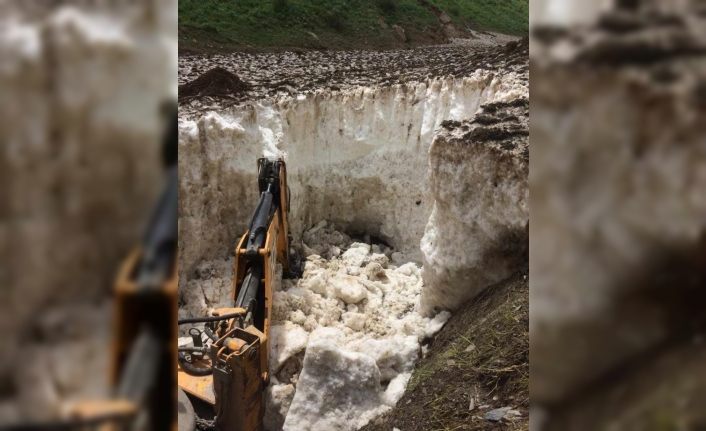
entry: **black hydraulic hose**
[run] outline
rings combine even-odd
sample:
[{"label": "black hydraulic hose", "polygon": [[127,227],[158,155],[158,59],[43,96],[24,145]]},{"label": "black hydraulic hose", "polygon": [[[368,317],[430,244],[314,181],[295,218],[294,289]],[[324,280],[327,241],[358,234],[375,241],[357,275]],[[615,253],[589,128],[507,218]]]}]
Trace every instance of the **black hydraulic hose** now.
[{"label": "black hydraulic hose", "polygon": [[236,299],[235,306],[247,309],[249,311],[253,311],[252,309],[256,304],[258,294],[263,271],[260,266],[255,266],[249,269],[244,278],[240,288]]},{"label": "black hydraulic hose", "polygon": [[203,347],[191,347],[185,346],[183,347],[179,347],[178,350],[180,352],[194,352],[205,353],[207,352],[207,348],[202,346]]},{"label": "black hydraulic hose", "polygon": [[225,314],[220,316],[211,316],[195,318],[190,318],[182,319],[178,320],[178,325],[179,325],[210,322],[214,322],[226,320],[234,318],[242,317],[242,313],[233,313],[229,314]]},{"label": "black hydraulic hose", "polygon": [[266,190],[261,193],[259,202],[249,227],[249,233],[246,248],[248,254],[255,254],[258,250],[264,246],[265,240],[271,217],[275,210],[274,193],[273,194],[274,184],[269,183]]},{"label": "black hydraulic hose", "polygon": [[178,354],[178,362],[182,369],[189,374],[196,376],[206,376],[212,374],[212,369],[210,366],[204,367],[199,367],[188,361],[187,361],[185,352],[179,351]]},{"label": "black hydraulic hose", "polygon": [[206,327],[204,327],[203,333],[205,333],[208,337],[210,339],[215,342],[218,338],[210,328]]}]

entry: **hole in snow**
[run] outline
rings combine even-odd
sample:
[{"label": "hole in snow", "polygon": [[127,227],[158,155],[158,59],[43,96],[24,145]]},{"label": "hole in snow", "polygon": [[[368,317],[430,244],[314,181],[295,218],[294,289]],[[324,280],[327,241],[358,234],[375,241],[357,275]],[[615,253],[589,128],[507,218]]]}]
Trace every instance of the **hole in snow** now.
[{"label": "hole in snow", "polygon": [[419,198],[428,195],[429,148],[435,131],[443,121],[468,119],[487,101],[512,99],[527,90],[512,74],[501,79],[487,72],[461,79],[438,79],[423,83],[336,92],[323,91],[307,97],[250,105],[219,114],[214,113],[180,124],[180,269],[182,274],[180,315],[201,315],[212,307],[229,306],[232,246],[246,228],[257,199],[255,160],[262,155],[285,158],[291,195],[290,229],[295,243],[305,261],[301,279],[282,281],[275,291],[271,338],[271,382],[267,390],[267,429],[310,429],[325,426],[329,429],[356,429],[393,406],[403,393],[421,351],[421,343],[441,328],[449,313],[423,317],[418,305],[422,289],[420,241],[432,210],[433,199]]}]

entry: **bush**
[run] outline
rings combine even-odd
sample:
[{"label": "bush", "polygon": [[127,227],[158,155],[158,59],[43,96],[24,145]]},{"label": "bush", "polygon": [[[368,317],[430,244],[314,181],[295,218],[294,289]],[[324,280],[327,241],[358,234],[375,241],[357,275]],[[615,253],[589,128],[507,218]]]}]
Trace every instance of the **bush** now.
[{"label": "bush", "polygon": [[457,17],[461,16],[461,12],[460,7],[456,4],[452,4],[448,7],[447,11],[449,15]]},{"label": "bush", "polygon": [[327,25],[331,28],[337,31],[343,30],[344,25],[344,21],[340,14],[336,12],[330,12],[325,15],[324,19]]},{"label": "bush", "polygon": [[384,12],[388,14],[394,13],[396,11],[397,7],[395,0],[376,0],[378,7]]},{"label": "bush", "polygon": [[273,8],[274,12],[279,14],[287,12],[289,8],[288,1],[286,0],[273,0]]}]

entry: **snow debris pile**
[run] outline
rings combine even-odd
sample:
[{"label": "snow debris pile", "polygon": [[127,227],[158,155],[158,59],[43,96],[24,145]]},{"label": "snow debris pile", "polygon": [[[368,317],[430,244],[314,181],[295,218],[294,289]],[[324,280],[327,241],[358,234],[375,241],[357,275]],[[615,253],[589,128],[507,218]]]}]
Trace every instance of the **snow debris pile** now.
[{"label": "snow debris pile", "polygon": [[336,231],[324,221],[303,235],[305,246],[314,253],[307,257],[302,278],[297,280],[284,280],[281,289],[275,292],[271,336],[270,370],[272,377],[267,392],[267,429],[312,430],[357,429],[395,404],[403,394],[421,347],[420,343],[441,329],[450,315],[446,311],[431,319],[420,316],[417,305],[422,286],[421,268],[412,262],[397,266],[390,262],[392,250],[384,246],[354,242],[346,235]]},{"label": "snow debris pile", "polygon": [[[422,342],[439,331],[451,314],[443,312],[432,318],[422,317],[418,307],[422,286],[421,268],[416,263],[403,263],[396,252],[387,246],[355,241],[345,233],[337,231],[331,223],[323,221],[302,234],[301,247],[306,258],[301,279],[285,280],[274,284],[273,319],[270,335],[270,383],[267,389],[266,428],[271,431],[283,429],[338,430],[358,429],[396,404],[403,394],[420,352]],[[231,302],[232,261],[216,260],[199,264],[194,276],[181,291],[179,315],[183,317],[207,314],[213,308],[228,306]]]}]

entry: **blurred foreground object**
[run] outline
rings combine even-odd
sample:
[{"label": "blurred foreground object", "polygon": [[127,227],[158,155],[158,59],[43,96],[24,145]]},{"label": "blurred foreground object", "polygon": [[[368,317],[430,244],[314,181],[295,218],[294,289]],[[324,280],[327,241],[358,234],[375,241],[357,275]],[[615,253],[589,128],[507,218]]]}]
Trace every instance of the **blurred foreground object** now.
[{"label": "blurred foreground object", "polygon": [[[177,172],[176,159],[169,162],[166,187],[160,198],[140,247],[131,253],[122,266],[116,282],[116,323],[112,353],[112,395],[110,399],[85,401],[68,405],[62,418],[52,421],[22,422],[9,426],[8,430],[43,429],[81,429],[112,424],[118,429],[145,430],[169,430],[176,426],[176,367],[173,360],[176,356],[177,271],[176,267],[177,245]],[[177,128],[176,111],[167,132],[166,147],[177,147],[177,135],[171,131]],[[172,154],[173,150],[165,148],[165,154]]]},{"label": "blurred foreground object", "polygon": [[163,182],[159,145],[164,128],[159,106],[176,96],[176,6],[174,1],[125,2],[53,1],[1,1],[0,7],[0,197],[3,203],[0,207],[0,328],[3,334],[0,350],[0,424],[57,419],[72,400],[106,397],[111,340],[111,290],[119,263],[136,242]]},{"label": "blurred foreground object", "polygon": [[530,171],[531,207],[530,299],[532,428],[538,430],[697,430],[706,428],[706,345],[703,338],[706,326],[706,133],[706,10],[698,1],[614,1],[614,9],[599,16],[591,26],[534,25],[531,52],[531,102],[532,166]]}]

